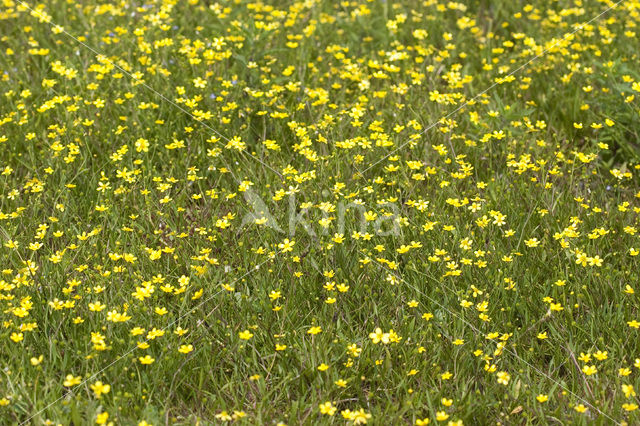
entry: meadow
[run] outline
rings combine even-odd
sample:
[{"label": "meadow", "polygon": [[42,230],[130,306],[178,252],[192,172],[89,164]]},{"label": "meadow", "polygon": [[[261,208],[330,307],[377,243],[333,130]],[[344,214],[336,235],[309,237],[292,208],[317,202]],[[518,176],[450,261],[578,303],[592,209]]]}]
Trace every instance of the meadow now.
[{"label": "meadow", "polygon": [[382,424],[441,425],[639,424],[640,358],[640,256],[640,0],[471,0],[463,2],[432,0],[184,0],[108,1],[96,0],[0,0],[0,425]]}]

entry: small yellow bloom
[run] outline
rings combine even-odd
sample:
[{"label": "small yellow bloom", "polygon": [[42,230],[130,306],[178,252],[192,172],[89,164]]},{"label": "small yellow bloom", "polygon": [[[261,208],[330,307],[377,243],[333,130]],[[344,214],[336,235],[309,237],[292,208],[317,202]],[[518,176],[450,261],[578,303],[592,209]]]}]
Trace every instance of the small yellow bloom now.
[{"label": "small yellow bloom", "polygon": [[253,336],[253,335],[250,331],[246,330],[239,332],[239,338],[243,340],[250,340]]},{"label": "small yellow bloom", "polygon": [[623,392],[627,398],[634,397],[636,396],[636,393],[634,389],[633,385],[623,384],[622,387]]},{"label": "small yellow bloom", "polygon": [[449,417],[449,415],[444,411],[438,411],[436,414],[436,420],[439,421],[444,421],[448,419]]},{"label": "small yellow bloom", "polygon": [[96,381],[94,384],[90,385],[90,388],[94,391],[95,397],[99,399],[103,396],[101,395],[104,394],[109,393],[110,389],[110,385],[106,384],[104,384],[100,381]]},{"label": "small yellow bloom", "polygon": [[63,384],[66,387],[71,387],[77,385],[81,383],[81,376],[74,377],[72,374],[68,374],[70,375],[67,375]]},{"label": "small yellow bloom", "polygon": [[325,414],[330,416],[334,415],[337,409],[331,402],[326,402],[322,404],[319,404],[319,407],[321,414]]},{"label": "small yellow bloom", "polygon": [[532,247],[530,248],[536,247],[540,245],[540,241],[535,237],[527,240],[525,240],[525,245],[528,247]]},{"label": "small yellow bloom", "polygon": [[318,326],[313,326],[315,327],[311,327],[307,332],[307,334],[315,335],[320,333],[322,332],[322,328]]},{"label": "small yellow bloom", "polygon": [[139,357],[139,359],[140,363],[144,365],[149,365],[151,364],[156,360],[149,355],[147,355],[143,357]]},{"label": "small yellow bloom", "polygon": [[505,371],[501,371],[497,373],[497,380],[499,384],[507,385],[510,379],[510,375],[506,372]]},{"label": "small yellow bloom", "polygon": [[187,345],[181,345],[178,350],[178,352],[185,354],[187,354],[193,351],[193,345],[189,344]]},{"label": "small yellow bloom", "polygon": [[541,403],[548,401],[548,395],[542,394],[540,394],[536,396],[537,401]]},{"label": "small yellow bloom", "polygon": [[109,416],[110,415],[106,412],[105,412],[97,415],[96,420],[96,424],[101,425],[106,424],[108,420]]}]

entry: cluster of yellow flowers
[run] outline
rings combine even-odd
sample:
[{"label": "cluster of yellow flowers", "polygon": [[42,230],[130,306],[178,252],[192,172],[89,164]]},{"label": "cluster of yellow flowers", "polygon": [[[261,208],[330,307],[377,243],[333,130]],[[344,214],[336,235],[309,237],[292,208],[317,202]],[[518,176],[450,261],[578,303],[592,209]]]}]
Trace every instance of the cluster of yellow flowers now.
[{"label": "cluster of yellow flowers", "polygon": [[307,0],[288,3],[235,0],[152,0],[142,4],[69,0],[56,5],[4,0],[0,8],[0,95],[0,256],[0,340],[4,349],[0,361],[0,417],[10,422],[129,424],[280,421],[284,424],[341,421],[357,425],[369,422],[471,424],[544,422],[549,420],[640,422],[636,392],[640,355],[635,340],[640,324],[637,299],[640,197],[637,141],[640,122],[637,27],[640,23],[639,1],[471,2],[438,1]]}]

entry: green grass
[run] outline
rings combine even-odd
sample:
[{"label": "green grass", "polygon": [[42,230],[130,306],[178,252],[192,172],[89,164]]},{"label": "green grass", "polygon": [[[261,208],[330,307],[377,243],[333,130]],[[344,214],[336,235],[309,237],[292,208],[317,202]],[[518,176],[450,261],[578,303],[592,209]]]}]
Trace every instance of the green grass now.
[{"label": "green grass", "polygon": [[424,424],[424,419],[443,424],[609,424],[638,422],[638,370],[640,366],[638,283],[639,143],[638,2],[535,1],[528,6],[519,2],[357,1],[153,1],[137,3],[46,1],[38,4],[7,0],[0,7],[0,252],[2,263],[0,282],[0,419],[2,424],[214,424],[230,421],[241,424]]}]

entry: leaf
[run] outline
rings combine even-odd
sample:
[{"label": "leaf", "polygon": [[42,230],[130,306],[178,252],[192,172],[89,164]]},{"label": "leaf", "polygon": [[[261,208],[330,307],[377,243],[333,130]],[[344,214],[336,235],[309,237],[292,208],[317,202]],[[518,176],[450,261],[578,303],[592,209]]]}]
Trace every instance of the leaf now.
[{"label": "leaf", "polygon": [[519,395],[522,384],[521,380],[517,380],[514,385],[512,392],[513,396],[517,399]]}]

